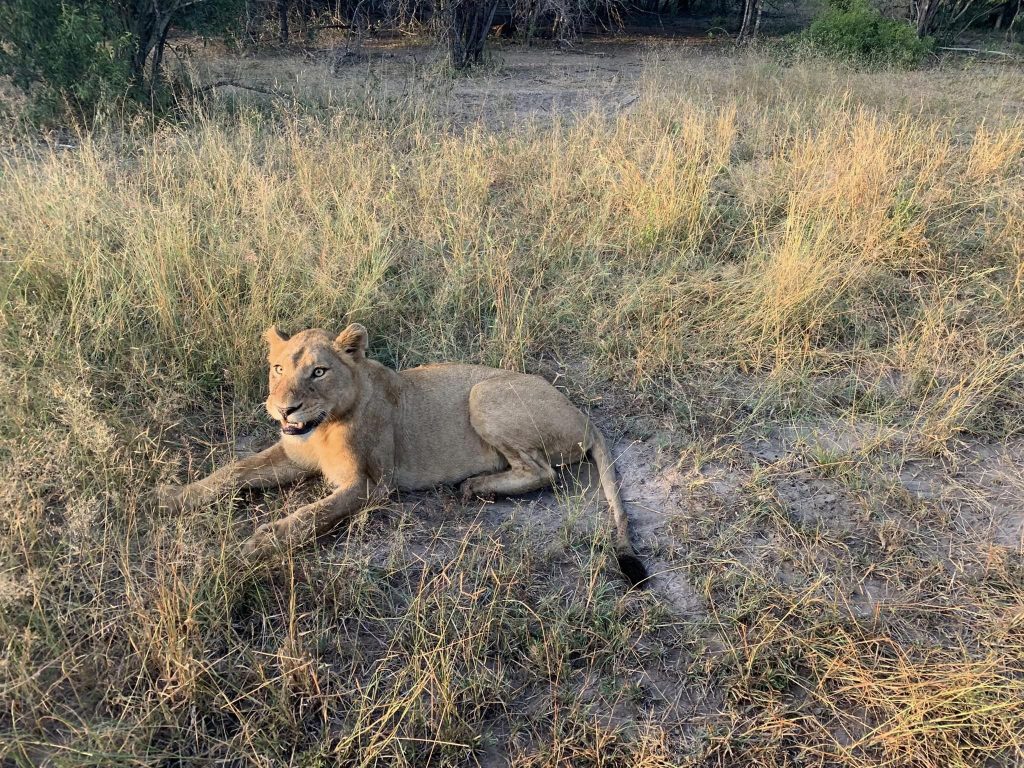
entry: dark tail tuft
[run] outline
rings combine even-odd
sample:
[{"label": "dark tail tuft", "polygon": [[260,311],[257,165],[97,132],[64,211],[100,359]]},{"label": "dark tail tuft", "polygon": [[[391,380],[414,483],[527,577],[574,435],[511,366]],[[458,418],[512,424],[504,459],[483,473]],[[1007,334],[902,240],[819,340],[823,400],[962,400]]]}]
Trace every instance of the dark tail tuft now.
[{"label": "dark tail tuft", "polygon": [[617,557],[619,568],[630,584],[631,588],[644,585],[649,576],[646,568],[636,555],[628,553],[617,553]]}]

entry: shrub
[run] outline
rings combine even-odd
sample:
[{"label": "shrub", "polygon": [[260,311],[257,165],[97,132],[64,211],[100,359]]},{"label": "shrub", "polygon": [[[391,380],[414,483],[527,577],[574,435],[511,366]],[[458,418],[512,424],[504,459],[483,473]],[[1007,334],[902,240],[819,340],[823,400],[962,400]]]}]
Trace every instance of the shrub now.
[{"label": "shrub", "polygon": [[815,19],[805,34],[805,38],[816,51],[832,57],[872,65],[915,66],[932,49],[934,42],[931,38],[918,38],[913,28],[907,23],[885,17],[865,0],[835,0],[828,9]]},{"label": "shrub", "polygon": [[130,40],[119,20],[108,7],[94,1],[64,2],[57,0],[15,0],[0,6],[0,73],[10,75],[15,85],[28,93],[38,117],[47,118],[68,113],[78,121],[87,121],[93,117],[102,104],[127,92],[130,79],[127,52]]},{"label": "shrub", "polygon": [[102,109],[119,108],[131,100],[156,109],[167,104],[170,91],[161,75],[165,45],[169,31],[176,27],[203,34],[234,35],[244,15],[244,0],[166,0],[158,4],[133,0],[0,0],[0,75],[10,75],[14,84],[29,96],[35,117],[45,122],[67,119],[88,125]]}]

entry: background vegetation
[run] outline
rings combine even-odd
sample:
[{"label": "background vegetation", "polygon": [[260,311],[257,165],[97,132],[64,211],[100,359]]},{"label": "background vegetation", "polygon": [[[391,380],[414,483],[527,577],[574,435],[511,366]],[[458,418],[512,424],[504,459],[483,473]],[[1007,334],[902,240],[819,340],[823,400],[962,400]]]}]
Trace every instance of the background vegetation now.
[{"label": "background vegetation", "polygon": [[[122,115],[139,107],[165,114],[183,94],[205,93],[217,84],[195,82],[180,54],[169,77],[166,60],[167,42],[177,36],[214,36],[253,52],[273,39],[285,46],[299,37],[307,44],[324,31],[344,31],[346,54],[368,34],[429,29],[446,50],[449,66],[459,70],[482,62],[487,37],[495,30],[528,43],[542,36],[570,46],[586,28],[617,29],[634,16],[659,23],[681,19],[714,35],[726,24],[737,42],[750,42],[761,33],[764,0],[707,0],[632,4],[611,0],[305,0],[8,0],[0,9],[0,76],[7,75],[35,104],[34,117],[52,123],[90,124],[101,112]],[[802,40],[812,52],[853,63],[904,67],[918,64],[934,45],[934,34],[953,41],[969,29],[997,29],[1012,44],[1017,37],[1020,0],[910,0],[907,8],[889,8],[887,17],[867,0],[839,0],[824,4]],[[789,10],[773,9],[769,15],[799,18],[808,11],[795,2]]]},{"label": "background vegetation", "polygon": [[835,58],[857,63],[896,66],[911,66],[919,63],[935,44],[932,38],[919,38],[911,26],[902,21],[887,18],[865,0],[851,0],[847,2],[835,3],[813,21],[806,33],[805,38],[812,48]]}]

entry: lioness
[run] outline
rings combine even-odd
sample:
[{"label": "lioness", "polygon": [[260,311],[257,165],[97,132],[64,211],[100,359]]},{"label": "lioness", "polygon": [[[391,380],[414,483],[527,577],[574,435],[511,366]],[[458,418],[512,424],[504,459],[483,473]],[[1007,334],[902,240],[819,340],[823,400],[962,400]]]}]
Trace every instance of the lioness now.
[{"label": "lioness", "polygon": [[352,324],[335,338],[316,328],[290,336],[273,327],[264,334],[269,347],[269,393],[265,409],[281,426],[281,439],[273,447],[225,466],[202,480],[183,486],[165,486],[157,491],[160,503],[175,510],[198,507],[236,489],[283,485],[320,471],[336,488],[332,494],[272,523],[261,525],[242,547],[245,554],[262,554],[286,544],[302,546],[394,488],[410,491],[460,481],[464,500],[495,494],[520,494],[550,485],[555,476],[554,466],[581,461],[588,451],[597,466],[614,525],[614,547],[622,572],[634,586],[648,577],[630,542],[626,514],[617,488],[613,466],[602,434],[556,388],[540,377],[475,365],[437,364],[396,372],[366,357],[368,334],[362,325]]}]

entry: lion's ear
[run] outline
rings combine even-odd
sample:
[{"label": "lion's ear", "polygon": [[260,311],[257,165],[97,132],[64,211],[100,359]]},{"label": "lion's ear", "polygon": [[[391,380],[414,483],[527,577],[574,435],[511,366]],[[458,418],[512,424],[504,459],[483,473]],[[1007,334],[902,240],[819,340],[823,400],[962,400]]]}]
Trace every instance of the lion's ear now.
[{"label": "lion's ear", "polygon": [[271,326],[265,331],[264,336],[265,340],[271,348],[285,342],[290,338],[289,334],[283,332],[275,326]]},{"label": "lion's ear", "polygon": [[368,341],[368,334],[366,328],[360,324],[353,323],[340,333],[336,338],[334,344],[335,348],[340,352],[348,355],[357,360],[364,359]]}]

